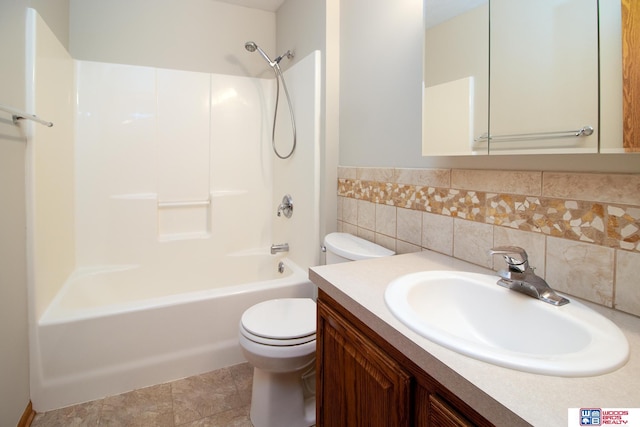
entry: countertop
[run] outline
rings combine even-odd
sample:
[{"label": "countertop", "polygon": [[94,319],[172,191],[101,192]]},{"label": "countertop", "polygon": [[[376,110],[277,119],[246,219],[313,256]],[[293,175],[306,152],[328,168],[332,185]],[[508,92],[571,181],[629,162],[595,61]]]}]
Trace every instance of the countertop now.
[{"label": "countertop", "polygon": [[453,270],[495,274],[493,271],[431,251],[414,253],[310,268],[309,277],[321,289],[355,315],[430,375],[465,401],[483,416],[498,426],[519,424],[550,427],[555,426],[579,425],[579,419],[568,425],[568,408],[640,408],[640,318],[581,300],[581,302],[616,323],[625,334],[630,346],[630,358],[626,365],[611,373],[594,377],[566,378],[527,373],[497,366],[462,355],[432,342],[409,329],[392,315],[384,302],[384,292],[388,283],[394,279],[405,274],[428,270]]}]

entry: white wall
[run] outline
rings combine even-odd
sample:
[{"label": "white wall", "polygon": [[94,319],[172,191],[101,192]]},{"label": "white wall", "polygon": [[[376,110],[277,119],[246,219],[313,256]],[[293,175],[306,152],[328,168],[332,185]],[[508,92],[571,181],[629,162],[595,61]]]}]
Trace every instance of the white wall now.
[{"label": "white wall", "polygon": [[272,108],[270,102],[274,84],[273,80],[87,61],[78,61],[77,193],[77,227],[78,267],[131,264],[152,266],[175,262],[183,257],[206,253],[210,260],[237,251],[260,248],[267,251],[270,242],[271,204],[271,153],[267,130]]},{"label": "white wall", "polygon": [[316,50],[320,51],[321,72],[320,129],[320,170],[321,168],[319,211],[320,224],[319,235],[320,239],[329,232],[335,230],[337,206],[334,192],[337,180],[338,150],[339,86],[339,43],[340,29],[339,18],[340,0],[320,0],[311,2],[302,0],[286,0],[276,13],[277,20],[276,37],[278,55],[289,49],[294,49],[296,56],[292,62],[286,61],[282,63],[284,69]]},{"label": "white wall", "polygon": [[243,48],[246,41],[253,40],[267,52],[275,52],[275,13],[238,6],[212,0],[70,0],[70,52],[75,59],[215,73],[256,76],[265,73],[264,60],[256,53],[251,54]]},{"label": "white wall", "polygon": [[[273,243],[288,242],[291,250],[290,257],[300,266],[305,269],[318,264],[320,249],[319,230],[320,138],[320,97],[321,85],[320,62],[321,57],[320,52],[314,52],[299,61],[284,74],[294,107],[297,135],[296,149],[289,159],[279,159],[271,153],[274,180],[272,206],[277,207],[285,194],[291,194],[294,207],[292,218],[273,216]],[[276,131],[276,146],[281,155],[287,155],[292,145],[292,130],[286,102],[282,99]]]},{"label": "white wall", "polygon": [[31,8],[36,9],[41,17],[62,45],[68,50],[69,44],[69,19],[70,9],[69,0],[29,0],[28,3]]},{"label": "white wall", "polygon": [[397,166],[415,162],[421,158],[422,47],[423,41],[422,16],[422,2],[418,0],[351,0],[341,2],[340,19],[340,164],[366,166],[380,165]]},{"label": "white wall", "polygon": [[[287,0],[276,14],[208,0],[189,0],[178,3],[165,0],[153,2],[153,8],[145,0],[104,2],[95,0],[71,0],[71,20],[70,41],[72,56],[79,59],[228,74],[257,76],[270,78],[274,75],[259,55],[246,52],[243,44],[249,40],[256,41],[272,58],[291,48],[297,55],[293,60],[283,60],[281,64],[284,71],[316,49],[320,50],[322,61],[321,158],[323,171],[321,211],[321,234],[335,230],[336,202],[334,195],[338,144],[337,126],[338,105],[337,96],[338,74],[337,70],[338,40],[338,0],[314,1]],[[325,29],[331,20],[334,29],[330,33]],[[334,49],[329,59],[325,53],[327,49]],[[167,31],[168,26],[179,30]]]},{"label": "white wall", "polygon": [[[0,216],[0,425],[16,426],[29,401],[29,371],[27,313],[25,177],[25,135],[11,121],[11,115],[0,111],[0,199],[2,203],[2,212]],[[0,44],[0,103],[21,109],[25,108],[25,76],[24,61],[26,1],[0,2],[0,36],[2,40],[12,40]]]},{"label": "white wall", "polygon": [[324,50],[325,44],[325,33],[326,11],[325,1],[315,1],[311,2],[296,0],[286,0],[276,13],[276,49],[274,53],[280,55],[289,49],[295,52],[295,58],[281,62],[281,68],[286,69],[316,50]]},{"label": "white wall", "polygon": [[33,85],[27,88],[27,105],[29,110],[36,111],[39,116],[55,124],[51,128],[31,123],[27,144],[28,221],[30,246],[29,251],[34,310],[31,314],[34,320],[38,319],[57,292],[66,278],[75,268],[74,162],[75,158],[74,129],[75,96],[73,60],[42,18],[31,8],[28,12],[29,31],[35,38],[27,37],[27,54],[32,67],[27,66],[27,73],[33,73]]},{"label": "white wall", "polygon": [[[26,243],[27,221],[27,185],[25,180],[28,144],[26,138],[28,125],[13,126],[11,118],[4,113],[0,113],[0,197],[3,202],[0,227],[0,425],[16,425],[29,401],[29,352],[27,268],[27,247]],[[49,23],[55,30],[56,37],[65,45],[68,23],[68,0],[22,0],[11,2],[0,2],[0,37],[11,42],[0,45],[0,94],[0,103],[20,109],[27,109],[26,92],[33,87],[26,77],[25,61],[26,51],[26,17],[28,5],[41,8]],[[45,118],[45,112],[32,111]]]}]

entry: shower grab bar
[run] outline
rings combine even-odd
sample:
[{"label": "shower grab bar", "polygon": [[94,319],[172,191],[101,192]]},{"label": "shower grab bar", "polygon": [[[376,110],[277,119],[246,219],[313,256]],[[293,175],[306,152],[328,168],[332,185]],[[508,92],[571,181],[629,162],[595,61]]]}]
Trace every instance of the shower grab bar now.
[{"label": "shower grab bar", "polygon": [[207,199],[200,200],[182,201],[158,201],[158,208],[184,207],[190,207],[207,206],[211,204],[211,198]]},{"label": "shower grab bar", "polygon": [[475,142],[487,141],[498,142],[525,141],[543,139],[550,139],[570,137],[574,137],[589,136],[593,134],[594,128],[590,126],[585,126],[577,130],[532,133],[518,134],[500,135],[492,136],[487,133],[485,133],[475,139]]},{"label": "shower grab bar", "polygon": [[25,119],[31,120],[46,126],[48,127],[52,127],[54,123],[41,119],[35,115],[30,114],[16,109],[11,107],[0,104],[0,110],[8,113],[12,114],[12,119],[14,124],[18,125],[18,120]]}]

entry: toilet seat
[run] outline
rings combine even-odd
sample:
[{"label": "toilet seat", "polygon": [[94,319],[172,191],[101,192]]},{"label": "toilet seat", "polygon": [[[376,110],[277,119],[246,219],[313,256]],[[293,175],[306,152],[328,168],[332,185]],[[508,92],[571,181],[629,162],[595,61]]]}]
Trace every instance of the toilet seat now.
[{"label": "toilet seat", "polygon": [[304,344],[316,339],[316,303],[310,298],[285,298],[266,301],[256,304],[243,313],[240,323],[240,332],[249,340],[262,344],[272,346],[291,346]]},{"label": "toilet seat", "polygon": [[252,334],[244,328],[241,323],[240,330],[242,336],[253,342],[267,346],[276,347],[288,347],[300,345],[305,344],[309,342],[315,341],[316,337],[315,333],[307,336],[294,339],[271,339],[259,336]]}]

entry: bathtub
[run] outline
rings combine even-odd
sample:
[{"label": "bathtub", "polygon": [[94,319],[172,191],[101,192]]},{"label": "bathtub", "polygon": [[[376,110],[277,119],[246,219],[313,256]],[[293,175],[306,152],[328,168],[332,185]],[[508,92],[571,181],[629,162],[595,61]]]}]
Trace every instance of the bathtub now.
[{"label": "bathtub", "polygon": [[78,270],[69,279],[38,322],[36,343],[39,371],[32,382],[32,402],[36,411],[45,411],[186,377],[244,362],[237,339],[238,325],[242,312],[252,305],[268,299],[288,297],[313,297],[314,287],[307,277],[307,272],[285,257],[268,255],[245,255],[241,256],[227,256],[216,262],[204,261],[199,264],[157,267],[151,268],[135,265],[105,266]]}]

